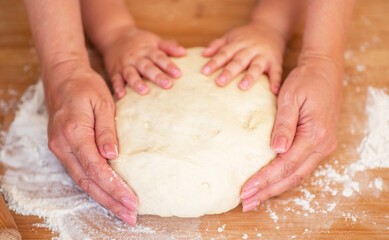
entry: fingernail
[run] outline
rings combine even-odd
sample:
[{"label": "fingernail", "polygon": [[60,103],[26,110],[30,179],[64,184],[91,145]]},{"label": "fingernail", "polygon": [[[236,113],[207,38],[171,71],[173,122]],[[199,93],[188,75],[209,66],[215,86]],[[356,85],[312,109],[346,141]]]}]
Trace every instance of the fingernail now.
[{"label": "fingernail", "polygon": [[286,147],[287,141],[286,137],[282,136],[277,136],[274,143],[274,149],[273,147],[274,152],[279,153],[284,153],[286,151]]},{"label": "fingernail", "polygon": [[243,205],[243,212],[246,212],[251,210],[258,206],[260,203],[260,201],[256,200],[255,201],[248,203],[250,204]]},{"label": "fingernail", "polygon": [[179,50],[179,54],[185,54],[186,53],[186,49],[184,47],[180,47]]},{"label": "fingernail", "polygon": [[133,201],[130,200],[126,198],[122,198],[121,201],[122,204],[128,208],[132,210],[136,210],[138,208],[137,204]]},{"label": "fingernail", "polygon": [[279,86],[275,86],[277,87],[274,87],[274,91],[276,95],[279,91]]},{"label": "fingernail", "polygon": [[207,74],[206,75],[210,74],[211,68],[208,66],[204,66],[202,70],[203,74]]},{"label": "fingernail", "polygon": [[133,226],[135,225],[137,216],[136,217],[136,212],[134,213],[129,213],[121,212],[123,213],[119,213],[118,216],[120,218],[125,222]]},{"label": "fingernail", "polygon": [[147,92],[147,88],[145,84],[141,83],[138,83],[136,86],[136,88],[140,94],[145,94]]},{"label": "fingernail", "polygon": [[162,87],[166,88],[170,88],[172,84],[172,82],[168,79],[163,79],[161,82]]},{"label": "fingernail", "polygon": [[103,149],[105,153],[107,158],[112,159],[116,158],[118,154],[117,148],[118,147],[111,143],[106,143],[103,145]]},{"label": "fingernail", "polygon": [[220,85],[224,85],[227,81],[226,77],[224,76],[219,76],[217,80],[217,83]]},{"label": "fingernail", "polygon": [[240,83],[240,88],[243,90],[247,90],[249,86],[249,81],[245,79],[243,79]]},{"label": "fingernail", "polygon": [[243,199],[247,198],[255,194],[259,189],[256,187],[252,187],[254,188],[249,188],[249,189],[243,192],[242,191],[241,198]]},{"label": "fingernail", "polygon": [[176,69],[173,69],[172,73],[174,77],[179,77],[181,75],[181,71],[179,69],[175,68]]},{"label": "fingernail", "polygon": [[115,89],[115,93],[116,95],[119,99],[123,97],[125,92],[119,89]]}]

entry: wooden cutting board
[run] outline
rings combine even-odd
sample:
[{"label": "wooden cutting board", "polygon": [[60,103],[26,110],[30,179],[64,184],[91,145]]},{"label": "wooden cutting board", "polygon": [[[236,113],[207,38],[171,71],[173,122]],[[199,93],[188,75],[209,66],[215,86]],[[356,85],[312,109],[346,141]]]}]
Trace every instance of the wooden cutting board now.
[{"label": "wooden cutting board", "polygon": [[[204,239],[366,239],[389,239],[389,175],[387,169],[373,169],[365,172],[357,177],[370,180],[380,176],[383,181],[383,189],[379,191],[373,188],[347,198],[338,193],[335,198],[324,194],[322,188],[314,184],[317,180],[315,176],[310,177],[301,185],[259,206],[258,210],[243,214],[240,206],[230,212],[220,215],[206,216],[196,220],[196,228],[189,228]],[[351,26],[347,53],[344,98],[338,133],[339,145],[337,151],[323,161],[322,166],[328,164],[336,170],[340,170],[351,162],[358,159],[356,149],[364,135],[366,116],[364,110],[367,87],[385,88],[388,94],[389,80],[389,1],[383,0],[360,0],[357,5]],[[175,39],[186,47],[204,45],[233,27],[246,23],[255,4],[256,0],[199,0],[195,1],[183,0],[128,0],[129,7],[136,19],[139,26],[155,32],[166,38]],[[25,89],[39,78],[38,62],[22,1],[0,0],[0,100],[10,109],[0,108],[0,123],[2,129],[6,129],[12,121],[17,102]],[[13,213],[13,216],[24,239],[48,239],[57,235],[45,228],[35,226],[44,221],[34,216],[23,216]],[[295,65],[301,43],[301,31],[290,42],[285,58],[284,69],[286,75]],[[310,207],[315,209],[314,214],[304,207],[304,202],[297,206],[294,202],[284,203],[291,199],[295,199],[304,194],[304,189],[315,195],[315,199],[310,201]],[[100,56],[90,47],[92,65],[99,72],[104,74]],[[325,213],[315,211],[318,209],[330,209],[321,207],[335,201],[336,205],[334,209]],[[177,219],[160,219],[161,225],[166,221],[177,221]],[[148,217],[140,217],[139,222],[145,221]]]}]

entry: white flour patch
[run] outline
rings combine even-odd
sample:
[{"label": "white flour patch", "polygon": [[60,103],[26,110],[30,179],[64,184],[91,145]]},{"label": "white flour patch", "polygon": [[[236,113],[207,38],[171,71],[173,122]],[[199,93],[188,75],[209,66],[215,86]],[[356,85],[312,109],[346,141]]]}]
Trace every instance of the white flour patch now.
[{"label": "white flour patch", "polygon": [[[47,147],[47,127],[48,119],[44,103],[43,85],[39,81],[38,84],[28,89],[22,98],[22,102],[13,122],[3,140],[3,144],[0,154],[0,163],[6,171],[0,177],[1,189],[11,209],[22,215],[34,215],[44,218],[45,224],[41,225],[59,233],[59,239],[198,239],[202,239],[199,231],[200,219],[193,219],[161,218],[154,216],[139,216],[137,225],[133,227],[126,224],[100,205],[78,188],[60,163]],[[0,110],[10,110],[2,108],[0,101]]]}]

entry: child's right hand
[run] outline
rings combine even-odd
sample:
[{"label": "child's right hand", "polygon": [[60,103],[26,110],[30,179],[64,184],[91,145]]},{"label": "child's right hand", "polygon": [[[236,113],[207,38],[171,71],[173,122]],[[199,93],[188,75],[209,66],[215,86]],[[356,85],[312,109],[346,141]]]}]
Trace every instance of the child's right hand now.
[{"label": "child's right hand", "polygon": [[122,98],[126,93],[124,89],[126,83],[138,93],[142,95],[149,93],[149,89],[141,77],[142,76],[148,79],[157,85],[165,89],[171,88],[173,84],[171,79],[166,75],[176,78],[181,76],[180,69],[170,60],[168,56],[180,57],[186,54],[185,48],[173,42],[163,40],[153,33],[135,28],[129,28],[131,29],[121,30],[113,41],[102,49],[102,53],[104,57],[105,64],[113,86],[114,93],[118,98]]}]

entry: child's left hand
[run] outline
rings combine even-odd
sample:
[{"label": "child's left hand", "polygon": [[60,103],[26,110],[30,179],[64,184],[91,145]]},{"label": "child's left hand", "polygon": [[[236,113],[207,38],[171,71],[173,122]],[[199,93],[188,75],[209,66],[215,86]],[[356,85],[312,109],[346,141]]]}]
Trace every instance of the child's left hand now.
[{"label": "child's left hand", "polygon": [[279,32],[266,23],[254,22],[245,26],[236,28],[228,33],[224,36],[211,42],[208,47],[204,49],[203,56],[212,58],[205,64],[202,70],[202,74],[209,75],[223,67],[225,67],[216,79],[216,83],[220,86],[224,86],[230,82],[237,75],[247,69],[246,73],[238,85],[240,89],[245,90],[249,89],[262,73],[266,73],[270,76],[271,90],[274,94],[278,93],[280,87],[282,71],[282,60],[286,42],[285,37]]}]

